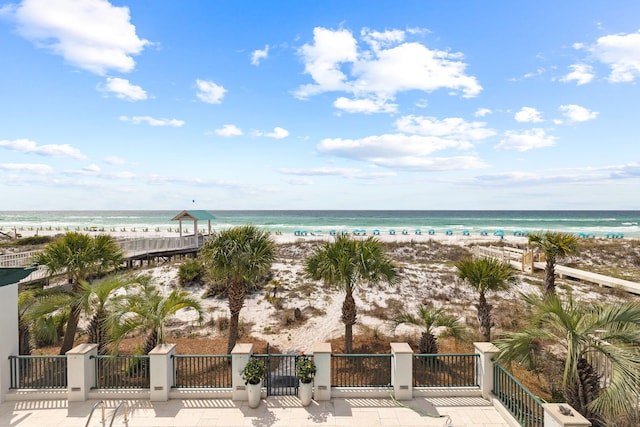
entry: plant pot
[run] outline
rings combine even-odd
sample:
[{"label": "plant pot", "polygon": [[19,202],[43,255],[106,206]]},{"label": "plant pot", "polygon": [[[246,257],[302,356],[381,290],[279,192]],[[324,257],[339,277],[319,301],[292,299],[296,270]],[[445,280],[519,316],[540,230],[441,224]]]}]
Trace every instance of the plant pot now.
[{"label": "plant pot", "polygon": [[261,398],[262,380],[259,384],[247,384],[246,387],[249,407],[255,409],[260,405]]},{"label": "plant pot", "polygon": [[312,388],[313,384],[312,382],[306,383],[300,382],[299,385],[298,394],[300,399],[303,406],[307,406],[311,403],[312,397]]}]

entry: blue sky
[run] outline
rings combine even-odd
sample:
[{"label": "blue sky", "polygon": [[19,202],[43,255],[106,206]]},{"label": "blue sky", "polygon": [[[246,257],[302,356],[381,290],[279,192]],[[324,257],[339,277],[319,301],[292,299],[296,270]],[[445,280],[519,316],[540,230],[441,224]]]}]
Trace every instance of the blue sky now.
[{"label": "blue sky", "polygon": [[582,1],[332,1],[180,1],[32,0],[0,2],[0,210],[99,209],[472,209],[637,209],[640,190],[640,19],[640,3],[635,0],[608,2]]}]

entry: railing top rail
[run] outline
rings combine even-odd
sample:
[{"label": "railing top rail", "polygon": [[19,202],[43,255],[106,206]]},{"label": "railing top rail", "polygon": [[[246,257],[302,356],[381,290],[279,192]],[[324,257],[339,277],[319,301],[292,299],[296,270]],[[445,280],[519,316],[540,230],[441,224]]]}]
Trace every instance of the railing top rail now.
[{"label": "railing top rail", "polygon": [[65,359],[68,357],[65,355],[12,355],[8,356],[8,360],[15,359]]},{"label": "railing top rail", "polygon": [[91,354],[90,359],[119,359],[117,358],[124,359],[147,359],[151,356],[147,355],[92,355]]},{"label": "railing top rail", "polygon": [[537,403],[542,404],[544,403],[540,398],[536,396],[528,390],[529,389],[525,386],[519,381],[509,372],[503,367],[499,364],[497,362],[494,366],[494,369],[497,369],[503,373],[511,380],[517,384],[525,393],[525,394],[534,399]]},{"label": "railing top rail", "polygon": [[415,353],[414,356],[431,356],[436,357],[441,356],[445,357],[458,356],[463,356],[468,357],[470,356],[479,357],[479,354],[473,353]]},{"label": "railing top rail", "polygon": [[216,358],[227,357],[231,357],[231,355],[229,354],[175,354],[170,356],[172,357],[170,358],[179,358],[200,357],[207,357]]},{"label": "railing top rail", "polygon": [[341,354],[337,353],[335,354],[331,354],[331,357],[391,357],[394,355],[392,354]]}]

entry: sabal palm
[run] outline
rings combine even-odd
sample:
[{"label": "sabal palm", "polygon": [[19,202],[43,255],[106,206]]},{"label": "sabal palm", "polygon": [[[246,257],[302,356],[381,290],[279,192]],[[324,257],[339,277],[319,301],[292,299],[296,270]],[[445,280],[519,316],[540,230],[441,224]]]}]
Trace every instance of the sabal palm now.
[{"label": "sabal palm", "polygon": [[252,284],[269,273],[276,256],[275,244],[267,233],[252,225],[244,225],[221,231],[212,239],[206,242],[201,251],[201,257],[211,277],[225,284],[228,296],[228,304],[230,312],[230,320],[227,352],[230,353],[235,345],[238,337],[239,314],[244,304],[247,288]]},{"label": "sabal palm", "polygon": [[447,313],[444,307],[438,309],[422,305],[418,309],[418,316],[408,313],[404,313],[395,319],[396,325],[406,323],[424,327],[425,331],[422,334],[419,347],[419,352],[426,354],[438,354],[438,349],[437,339],[434,334],[434,328],[439,327],[445,327],[448,333],[457,338],[461,337],[465,327],[460,323],[460,319]]},{"label": "sabal palm", "polygon": [[508,264],[493,258],[464,258],[456,264],[458,276],[465,283],[474,289],[479,295],[479,299],[476,307],[478,311],[478,317],[480,332],[486,342],[491,340],[491,329],[493,325],[491,314],[492,305],[488,304],[486,297],[487,293],[504,290],[518,281],[511,266]]},{"label": "sabal palm", "polygon": [[529,235],[528,242],[534,245],[545,255],[546,260],[545,269],[544,294],[555,294],[555,267],[557,259],[570,255],[578,253],[578,238],[573,234],[558,232],[547,232],[541,233],[536,233]]},{"label": "sabal palm", "polygon": [[145,340],[142,349],[144,354],[148,354],[157,345],[166,343],[166,325],[169,319],[180,310],[190,308],[196,311],[200,323],[203,318],[203,310],[199,301],[184,291],[175,289],[166,296],[161,291],[147,280],[143,278],[138,280],[140,284],[139,291],[122,299],[117,303],[107,319],[111,338],[113,352],[117,353],[120,342],[135,332],[145,336]]},{"label": "sabal palm", "polygon": [[325,284],[337,287],[346,293],[342,308],[342,321],[345,326],[345,353],[352,353],[352,328],[357,319],[357,309],[353,295],[358,286],[365,283],[375,284],[384,281],[394,285],[398,277],[398,268],[392,259],[385,254],[382,243],[373,237],[369,237],[365,240],[355,240],[345,235],[338,235],[333,242],[328,242],[317,248],[305,261],[305,271],[308,277],[315,280],[322,280]]},{"label": "sabal palm", "polygon": [[[46,267],[50,276],[61,273],[67,274],[72,285],[72,291],[79,291],[80,281],[85,281],[92,275],[103,273],[123,263],[123,254],[120,248],[113,238],[107,235],[100,235],[93,237],[82,233],[70,232],[46,246],[43,251],[37,254],[34,258],[35,263]],[[59,354],[64,354],[73,347],[76,332],[81,309],[80,305],[74,304],[71,309],[65,332],[64,339]]]},{"label": "sabal palm", "polygon": [[[629,413],[637,408],[640,385],[637,380],[640,370],[640,353],[637,348],[640,343],[640,305],[637,301],[618,304],[576,303],[571,298],[563,302],[555,295],[548,295],[544,297],[525,295],[524,299],[532,311],[527,327],[520,331],[508,333],[494,344],[499,348],[498,360],[509,363],[513,361],[531,368],[536,367],[537,355],[541,348],[549,349],[564,358],[563,391],[566,401],[596,425],[604,425],[606,418]],[[601,389],[600,373],[591,364],[596,360],[601,361],[596,365],[612,367],[607,388]]]}]

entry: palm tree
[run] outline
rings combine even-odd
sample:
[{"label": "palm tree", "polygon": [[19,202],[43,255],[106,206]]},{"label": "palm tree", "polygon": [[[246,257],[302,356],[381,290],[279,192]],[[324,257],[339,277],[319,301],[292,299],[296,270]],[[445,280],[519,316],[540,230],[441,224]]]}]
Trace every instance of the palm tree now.
[{"label": "palm tree", "polygon": [[342,308],[342,321],[345,326],[345,353],[352,353],[352,328],[357,319],[357,310],[353,294],[361,283],[375,284],[384,281],[394,285],[398,277],[398,269],[392,259],[385,254],[382,243],[373,237],[369,237],[365,240],[355,240],[345,235],[338,235],[333,242],[327,242],[315,250],[305,261],[305,270],[308,277],[314,280],[322,280],[326,285],[338,287],[346,293]]},{"label": "palm tree", "polygon": [[575,235],[567,233],[547,231],[543,233],[535,233],[530,235],[528,240],[530,244],[534,245],[545,255],[546,261],[545,269],[544,294],[555,294],[555,267],[557,259],[570,255],[578,254],[578,239]]},{"label": "palm tree", "polygon": [[490,341],[491,337],[491,329],[493,325],[491,314],[492,305],[488,304],[486,298],[486,293],[504,290],[517,282],[517,278],[510,265],[494,258],[465,258],[457,263],[458,277],[480,294],[476,307],[478,311],[478,319],[481,333],[485,341]]},{"label": "palm tree", "polygon": [[225,284],[228,297],[228,304],[231,316],[230,320],[227,352],[231,353],[238,337],[239,314],[244,304],[246,293],[249,286],[269,273],[275,258],[276,251],[275,244],[267,232],[263,231],[252,225],[244,225],[221,231],[212,239],[207,241],[201,251],[201,257],[211,277]]},{"label": "palm tree", "polygon": [[419,344],[419,352],[422,354],[438,354],[438,349],[437,339],[434,334],[434,328],[439,327],[445,327],[448,333],[457,338],[461,337],[465,327],[460,323],[460,319],[454,316],[447,314],[444,307],[436,309],[432,307],[421,305],[418,309],[418,316],[413,315],[405,312],[395,319],[395,325],[406,323],[425,327],[425,330],[422,334]]},{"label": "palm tree", "polygon": [[87,325],[88,339],[88,343],[94,343],[98,345],[98,354],[103,355],[107,353],[108,331],[107,320],[110,310],[110,306],[117,304],[119,298],[125,297],[124,295],[116,296],[114,294],[121,289],[135,285],[139,282],[135,279],[127,279],[121,276],[110,276],[91,285],[86,282],[81,282],[80,296],[80,304],[85,313],[91,314]]},{"label": "palm tree", "polygon": [[112,352],[117,353],[120,342],[129,335],[136,332],[146,336],[142,349],[145,355],[158,345],[166,343],[166,326],[168,319],[180,310],[190,308],[195,310],[198,316],[198,323],[203,320],[203,310],[199,301],[191,296],[186,292],[175,288],[171,293],[165,295],[147,279],[141,278],[139,282],[139,292],[117,301],[107,319],[113,346]]},{"label": "palm tree", "polygon": [[[508,333],[494,344],[499,348],[498,360],[506,363],[515,362],[534,369],[538,364],[538,355],[542,348],[564,357],[563,394],[567,402],[592,422],[594,426],[605,426],[607,419],[637,411],[639,388],[638,375],[640,368],[640,353],[637,348],[640,343],[640,304],[636,302],[609,304],[587,303],[575,303],[570,297],[564,302],[555,295],[538,296],[524,295],[524,299],[531,310],[528,326],[520,331]],[[611,372],[598,372],[597,366],[611,366]],[[601,381],[603,373],[605,378]]]},{"label": "palm tree", "polygon": [[[46,267],[50,276],[62,273],[67,275],[72,286],[72,292],[79,291],[80,282],[85,281],[93,275],[102,273],[120,265],[123,261],[123,253],[114,239],[107,235],[100,235],[93,237],[85,234],[74,232],[70,232],[46,246],[43,251],[37,254],[34,258],[35,263]],[[79,304],[73,304],[71,308],[60,353],[64,354],[73,347],[81,308]]]}]

